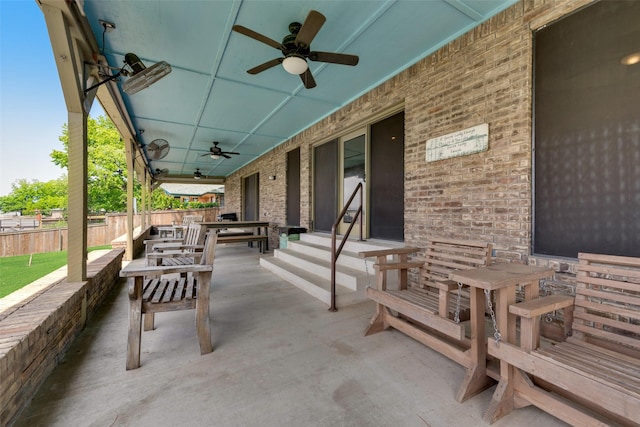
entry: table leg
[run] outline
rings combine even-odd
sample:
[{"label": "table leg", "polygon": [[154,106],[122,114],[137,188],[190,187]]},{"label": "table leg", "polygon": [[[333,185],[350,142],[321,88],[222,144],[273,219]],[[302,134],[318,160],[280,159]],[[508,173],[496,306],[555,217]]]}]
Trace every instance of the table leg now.
[{"label": "table leg", "polygon": [[[492,397],[492,399],[484,415],[484,421],[488,423],[492,423],[508,413],[514,408],[514,367],[501,360],[500,363],[500,381]],[[496,322],[498,329],[502,335],[502,340],[511,343],[515,343],[516,331],[516,322],[515,315],[509,313],[508,309],[511,304],[515,303],[516,297],[516,285],[498,289],[495,307]]]},{"label": "table leg", "polygon": [[489,387],[494,383],[492,379],[486,375],[486,342],[484,312],[484,296],[482,288],[470,287],[471,331],[471,346],[470,351],[471,365],[467,370],[463,382],[458,391],[455,399],[460,403],[477,394]]}]

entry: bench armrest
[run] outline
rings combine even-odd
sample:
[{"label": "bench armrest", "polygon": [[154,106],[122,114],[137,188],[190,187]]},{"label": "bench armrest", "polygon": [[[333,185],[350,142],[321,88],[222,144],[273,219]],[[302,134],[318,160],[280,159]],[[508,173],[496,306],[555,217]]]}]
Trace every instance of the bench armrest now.
[{"label": "bench armrest", "polygon": [[410,254],[419,252],[421,248],[413,247],[402,247],[398,248],[394,248],[378,250],[364,251],[357,253],[361,258],[374,257],[393,255]]},{"label": "bench armrest", "polygon": [[511,313],[528,319],[534,318],[543,314],[546,314],[559,309],[563,309],[568,307],[572,307],[574,303],[574,297],[566,295],[561,295],[557,294],[537,298],[510,305],[509,310]]},{"label": "bench armrest", "polygon": [[146,255],[146,259],[151,259],[174,258],[179,257],[184,258],[198,258],[202,257],[203,253],[202,251],[198,252],[176,251],[168,251],[164,252],[152,252]]},{"label": "bench armrest", "polygon": [[127,266],[120,271],[120,277],[124,277],[153,276],[157,276],[165,274],[184,273],[192,272],[197,273],[213,271],[213,265],[209,264],[202,265],[196,264],[197,265],[174,266],[145,266],[135,267]]},{"label": "bench armrest", "polygon": [[410,262],[391,262],[381,264],[377,263],[373,265],[380,271],[397,270],[413,268],[421,268],[424,263],[422,262],[408,261]]},{"label": "bench armrest", "polygon": [[[459,289],[458,288],[458,282],[452,280],[447,279],[443,280],[435,281],[430,281],[428,284],[431,286],[438,288],[440,290],[448,292]],[[463,287],[467,287],[464,284]]]}]

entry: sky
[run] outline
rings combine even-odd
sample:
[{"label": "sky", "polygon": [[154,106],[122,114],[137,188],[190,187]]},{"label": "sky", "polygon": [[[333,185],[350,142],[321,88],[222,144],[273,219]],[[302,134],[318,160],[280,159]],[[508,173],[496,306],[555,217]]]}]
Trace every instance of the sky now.
[{"label": "sky", "polygon": [[[0,0],[0,197],[11,193],[11,184],[20,179],[35,180],[43,182],[58,178],[67,171],[51,162],[50,153],[55,149],[62,149],[62,144],[59,140],[63,126],[68,120],[63,94],[49,39],[44,17],[35,0]],[[105,114],[96,101],[93,105],[90,115],[94,117]]]}]

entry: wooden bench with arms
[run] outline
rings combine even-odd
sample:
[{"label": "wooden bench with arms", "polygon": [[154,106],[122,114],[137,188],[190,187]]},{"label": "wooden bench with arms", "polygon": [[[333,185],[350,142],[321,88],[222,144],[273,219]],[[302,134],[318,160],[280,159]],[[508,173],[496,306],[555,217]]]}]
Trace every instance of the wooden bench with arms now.
[{"label": "wooden bench with arms", "polygon": [[213,267],[217,237],[216,232],[207,233],[204,247],[199,263],[180,266],[151,266],[137,267],[130,265],[121,270],[120,277],[128,277],[129,311],[129,325],[126,366],[127,370],[139,368],[140,362],[140,352],[142,321],[142,314],[145,315],[145,330],[152,330],[154,313],[180,310],[195,309],[197,334],[199,341],[201,354],[211,353],[212,349],[209,314],[209,304]]},{"label": "wooden bench with arms", "polygon": [[[405,248],[360,252],[360,257],[377,257],[374,266],[376,277],[376,288],[367,288],[366,295],[377,303],[376,313],[370,322],[364,335],[369,335],[392,327],[402,332],[468,368],[474,363],[469,353],[470,342],[465,335],[465,325],[458,320],[462,312],[469,313],[469,300],[457,283],[447,279],[450,272],[459,269],[470,269],[489,265],[491,261],[491,243],[479,242],[440,238],[434,238],[429,241],[425,249],[426,261],[408,261],[408,254],[419,252],[419,248]],[[421,282],[419,287],[408,287],[408,269],[420,269]],[[387,289],[387,276],[388,271],[398,271],[398,289]],[[459,397],[461,401],[473,395],[465,392]],[[388,260],[388,256],[393,256],[394,260]],[[396,317],[392,311],[398,312]],[[473,389],[472,393],[480,392]]]},{"label": "wooden bench with arms", "polygon": [[[485,421],[492,422],[518,407],[534,405],[568,423],[575,426],[602,425],[640,425],[640,258],[580,253],[578,259],[575,302],[573,297],[554,295],[511,305],[509,311],[521,318],[520,344],[501,342],[497,345],[491,337],[488,342],[488,353],[510,366],[510,381],[501,381],[485,414]],[[539,329],[540,315],[564,308],[565,323],[573,317],[572,334],[565,342],[540,344]]]}]

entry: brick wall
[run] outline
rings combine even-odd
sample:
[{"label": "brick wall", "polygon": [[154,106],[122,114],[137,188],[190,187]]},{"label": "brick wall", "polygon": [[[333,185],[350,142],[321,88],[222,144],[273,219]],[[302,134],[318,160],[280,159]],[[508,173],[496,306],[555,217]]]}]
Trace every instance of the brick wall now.
[{"label": "brick wall", "polygon": [[[368,123],[368,119],[399,104],[405,105],[405,244],[419,246],[432,235],[492,241],[497,259],[529,262],[532,233],[532,31],[586,4],[590,1],[526,0],[502,12],[293,138],[227,179],[225,191],[228,210],[242,212],[242,178],[260,172],[260,217],[278,224],[286,224],[286,190],[285,186],[286,152],[299,146],[301,151],[301,225],[308,227],[311,220],[311,146],[340,135],[351,126]],[[429,163],[425,161],[427,139],[481,124],[489,123],[489,148],[486,152]],[[269,182],[268,176],[276,173],[278,179]]]},{"label": "brick wall", "polygon": [[27,303],[10,309],[0,319],[0,399],[0,426],[11,425],[20,413],[28,404],[42,383],[55,367],[97,308],[119,279],[118,273],[121,267],[123,251],[113,250],[103,256],[91,262],[87,268],[88,281],[76,283],[61,282],[54,285]]}]

